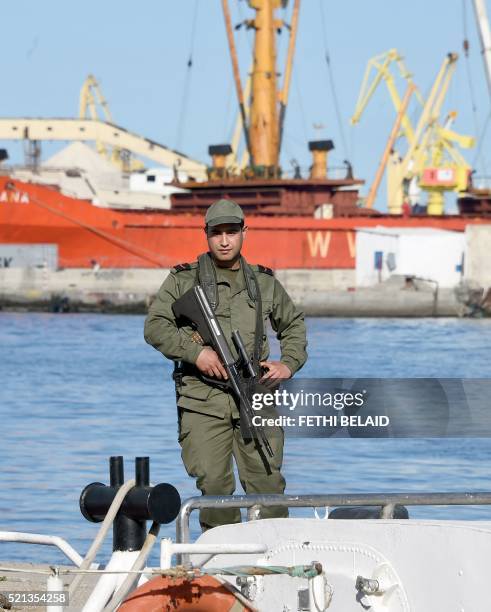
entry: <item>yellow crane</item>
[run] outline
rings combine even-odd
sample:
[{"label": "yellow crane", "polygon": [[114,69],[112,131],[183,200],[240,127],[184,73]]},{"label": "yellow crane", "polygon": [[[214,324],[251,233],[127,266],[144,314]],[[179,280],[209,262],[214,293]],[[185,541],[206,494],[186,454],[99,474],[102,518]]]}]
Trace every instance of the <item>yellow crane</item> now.
[{"label": "yellow crane", "polygon": [[[79,119],[84,119],[88,118],[95,121],[101,119],[106,123],[110,124],[114,124],[107,102],[102,93],[99,83],[93,75],[89,74],[82,86],[79,98]],[[140,170],[144,168],[144,164],[140,160],[132,159],[129,150],[116,146],[110,147],[99,138],[95,143],[96,149],[101,156],[115,164],[118,168],[125,172]],[[101,114],[98,113],[98,109],[101,109]]]},{"label": "yellow crane", "polygon": [[98,119],[97,105],[99,105],[102,109],[104,117],[103,118],[106,122],[113,123],[112,117],[106,100],[103,96],[98,82],[92,74],[89,74],[85,80],[80,91],[79,106],[79,118],[85,118]]},{"label": "yellow crane", "polygon": [[427,212],[431,215],[441,215],[444,211],[444,192],[449,191],[463,191],[467,185],[470,167],[456,147],[467,148],[473,147],[476,141],[471,137],[458,134],[450,129],[450,124],[456,116],[456,112],[450,113],[443,127],[439,122],[441,111],[452,77],[455,71],[458,55],[450,52],[445,58],[434,82],[421,114],[414,133],[414,138],[399,166],[395,163],[392,167],[394,178],[389,196],[389,207],[392,202],[398,209],[393,212],[400,212],[401,200],[397,198],[402,186],[416,177],[420,187],[428,193]]},{"label": "yellow crane", "polygon": [[[414,84],[414,94],[421,106],[424,106],[424,100],[418,89],[413,82],[413,75],[408,71],[403,58],[396,49],[391,49],[370,59],[367,65],[355,109],[350,121],[353,126],[358,123],[371,98],[382,81],[386,84],[391,99],[397,113],[401,112],[402,104],[402,99],[399,93],[396,83],[396,78],[391,70],[394,65],[398,68],[399,76],[406,80],[408,87]],[[405,110],[402,116],[401,123],[405,136],[410,143],[414,137],[414,131]]]},{"label": "yellow crane", "polygon": [[[439,121],[442,108],[455,69],[458,56],[453,53],[448,54],[444,60],[426,100],[415,90],[416,96],[422,107],[416,127],[413,126],[403,106],[391,69],[392,64],[396,64],[402,77],[408,82],[408,86],[414,86],[411,73],[408,72],[399,53],[393,49],[370,60],[366,70],[360,94],[352,120],[353,124],[358,122],[370,99],[381,82],[385,80],[397,113],[402,115],[400,123],[408,144],[408,149],[403,157],[393,149],[389,157],[384,154],[383,163],[387,168],[388,209],[391,214],[400,214],[404,200],[408,197],[408,186],[415,180],[420,188],[428,193],[428,214],[441,215],[444,211],[444,192],[449,191],[461,191],[466,189],[470,168],[457,147],[466,148],[474,146],[474,139],[457,133],[449,128],[457,113],[450,113],[443,127]],[[374,193],[372,189],[370,194],[373,202]],[[376,76],[371,79],[374,70]]]}]

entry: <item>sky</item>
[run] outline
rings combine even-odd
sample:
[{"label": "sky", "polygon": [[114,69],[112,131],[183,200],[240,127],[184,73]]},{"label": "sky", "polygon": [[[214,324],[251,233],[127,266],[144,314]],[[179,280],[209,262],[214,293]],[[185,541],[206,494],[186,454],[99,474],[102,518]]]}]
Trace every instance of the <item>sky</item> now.
[{"label": "sky", "polygon": [[[3,87],[0,99],[0,117],[76,117],[79,94],[84,79],[90,72],[97,77],[116,124],[208,163],[208,145],[230,142],[236,119],[237,106],[220,0],[86,0],[82,3],[70,3],[65,0],[18,0],[4,4],[2,36],[0,42]],[[367,181],[362,193],[368,192],[396,114],[384,85],[378,88],[358,126],[349,126],[368,59],[391,48],[398,48],[422,93],[428,92],[447,52],[459,52],[460,59],[443,110],[458,110],[454,130],[478,137],[478,147],[464,154],[480,174],[491,174],[488,130],[490,103],[471,0],[302,0],[295,60],[286,119],[282,163],[285,170],[291,170],[291,160],[296,159],[305,173],[310,163],[307,141],[330,137],[335,145],[328,162],[333,167],[342,166],[345,159],[351,160],[356,176]],[[242,28],[236,32],[243,82],[249,67],[253,33]],[[254,15],[246,0],[229,0],[234,25]],[[279,72],[283,72],[288,35],[285,29],[279,37]],[[22,144],[4,141],[13,162],[22,160]],[[385,209],[385,190],[383,184],[375,206]],[[278,14],[289,22],[293,0]],[[470,45],[469,58],[465,60],[462,45],[466,35]],[[46,155],[60,148],[59,144],[43,146]],[[326,51],[330,57],[331,74],[326,63]],[[404,83],[398,83],[402,95]]]}]

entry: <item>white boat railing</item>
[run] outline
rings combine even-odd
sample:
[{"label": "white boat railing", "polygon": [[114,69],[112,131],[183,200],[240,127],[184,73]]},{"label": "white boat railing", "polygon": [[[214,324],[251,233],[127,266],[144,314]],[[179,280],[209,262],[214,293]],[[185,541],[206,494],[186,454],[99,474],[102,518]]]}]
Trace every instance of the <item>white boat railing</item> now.
[{"label": "white boat railing", "polygon": [[277,506],[290,508],[301,507],[317,508],[339,506],[345,507],[360,506],[369,506],[380,507],[380,518],[391,519],[396,505],[413,506],[470,505],[491,505],[491,492],[465,492],[461,493],[449,492],[421,493],[338,494],[294,495],[266,494],[262,495],[198,496],[190,498],[183,502],[178,516],[176,520],[176,543],[188,543],[190,539],[190,529],[189,525],[190,515],[194,510],[216,508],[247,508],[248,521],[259,518],[260,508]]},{"label": "white boat railing", "polygon": [[58,536],[22,532],[0,531],[0,542],[12,542],[43,545],[52,546],[58,548],[72,563],[78,567],[80,567],[83,561],[82,556],[65,540]]}]

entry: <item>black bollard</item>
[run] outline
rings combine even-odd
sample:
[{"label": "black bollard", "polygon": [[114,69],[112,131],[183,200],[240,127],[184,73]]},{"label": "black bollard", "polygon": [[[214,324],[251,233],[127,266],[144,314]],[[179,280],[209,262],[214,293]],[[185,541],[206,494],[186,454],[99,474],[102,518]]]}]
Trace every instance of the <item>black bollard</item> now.
[{"label": "black bollard", "polygon": [[135,457],[135,481],[137,487],[149,486],[150,483],[149,478],[149,457]]},{"label": "black bollard", "polygon": [[[141,549],[146,537],[146,521],[151,520],[162,524],[172,522],[178,515],[181,504],[179,493],[172,485],[163,482],[151,488],[149,473],[149,457],[136,457],[135,462],[135,486],[127,493],[113,524],[113,551],[132,551]],[[103,521],[118,490],[124,483],[124,473],[123,456],[110,457],[110,486],[97,482],[86,485],[80,496],[80,508],[84,517],[91,522],[99,522]]]},{"label": "black bollard", "polygon": [[[133,518],[126,513],[122,507],[115,517],[113,525],[113,551],[131,551],[140,550],[143,546],[146,536],[146,521]],[[119,489],[124,483],[124,472],[123,457],[116,457],[110,460],[115,459],[116,465],[114,471],[115,481],[112,480],[113,474],[113,466],[110,462],[111,487],[116,487]]]}]

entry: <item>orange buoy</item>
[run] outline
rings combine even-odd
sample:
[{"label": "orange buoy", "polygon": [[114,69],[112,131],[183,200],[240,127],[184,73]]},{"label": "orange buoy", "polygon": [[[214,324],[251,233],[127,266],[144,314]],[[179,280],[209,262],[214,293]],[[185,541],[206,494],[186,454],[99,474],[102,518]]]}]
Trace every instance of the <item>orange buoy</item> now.
[{"label": "orange buoy", "polygon": [[166,577],[157,577],[147,582],[130,594],[118,609],[118,612],[247,612],[253,609],[245,605],[237,599],[233,592],[214,577],[205,575],[189,580]]}]

